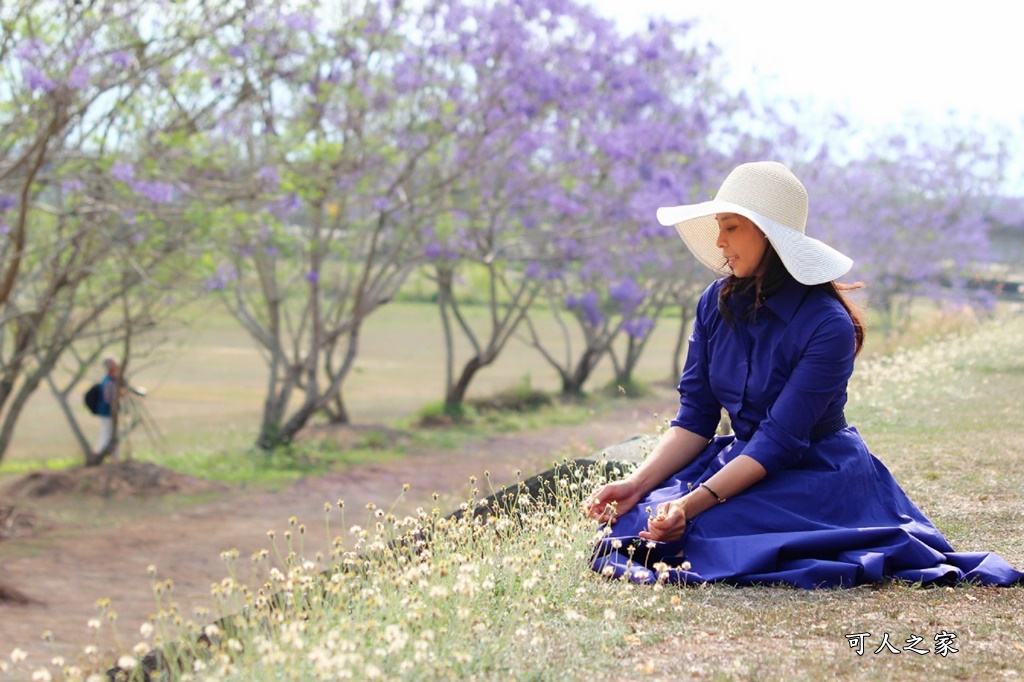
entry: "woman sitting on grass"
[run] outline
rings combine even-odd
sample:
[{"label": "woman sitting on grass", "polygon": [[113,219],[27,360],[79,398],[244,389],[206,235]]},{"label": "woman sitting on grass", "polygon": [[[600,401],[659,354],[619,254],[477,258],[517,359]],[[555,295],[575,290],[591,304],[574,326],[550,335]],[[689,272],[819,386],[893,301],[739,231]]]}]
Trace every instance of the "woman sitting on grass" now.
[{"label": "woman sitting on grass", "polygon": [[[993,553],[957,553],[909,498],[844,417],[847,383],[865,336],[862,317],[835,280],[850,271],[852,260],[827,245],[804,235],[808,204],[805,186],[781,163],[764,162],[739,165],[726,179],[714,201],[658,210],[661,224],[674,226],[696,258],[726,277],[713,283],[700,298],[679,391],[680,411],[649,457],[628,478],[603,485],[584,505],[589,516],[611,526],[595,551],[593,568],[605,575],[654,583],[659,573],[670,582],[724,581],[734,584],[789,584],[804,588],[848,586],[894,578],[923,584],[968,581],[1005,586],[1024,581],[1024,575]],[[714,437],[723,407],[728,412],[735,435]]]}]

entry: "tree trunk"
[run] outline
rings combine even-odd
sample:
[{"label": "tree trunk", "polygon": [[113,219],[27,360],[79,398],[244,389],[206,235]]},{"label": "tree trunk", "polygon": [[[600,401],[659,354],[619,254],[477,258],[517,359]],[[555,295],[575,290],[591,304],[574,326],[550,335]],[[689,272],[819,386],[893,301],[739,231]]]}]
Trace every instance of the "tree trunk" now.
[{"label": "tree trunk", "polygon": [[581,356],[571,374],[563,377],[562,396],[579,396],[583,394],[583,386],[589,378],[600,359],[603,355],[603,352],[593,348],[588,348]]},{"label": "tree trunk", "polygon": [[[289,443],[308,423],[315,414],[321,411],[330,400],[335,399],[344,407],[341,391],[343,383],[353,364],[358,351],[361,326],[359,322],[353,322],[352,328],[349,332],[345,357],[342,365],[330,379],[331,383],[322,394],[314,394],[306,391],[304,403],[284,422],[283,415],[288,403],[288,398],[295,383],[294,379],[286,377],[282,391],[271,401],[268,396],[268,406],[272,402],[275,409],[279,410],[276,423],[266,419],[257,440],[257,447],[263,450],[270,450],[277,446]],[[293,374],[300,370],[289,370]]]},{"label": "tree trunk", "polygon": [[279,380],[278,373],[281,367],[287,364],[282,353],[275,349],[274,356],[268,374],[268,388],[262,414],[260,428],[256,441],[256,446],[263,450],[271,450],[278,442],[278,436],[283,423],[284,417],[294,384],[294,371],[286,366],[284,370],[285,375],[283,379]]},{"label": "tree trunk", "polygon": [[490,363],[477,355],[472,358],[464,365],[458,380],[453,384],[449,385],[446,391],[444,410],[445,414],[452,415],[460,414],[471,382],[476,373]]},{"label": "tree trunk", "polygon": [[83,461],[87,461],[91,454],[91,446],[81,427],[79,422],[69,404],[68,399],[69,394],[77,384],[72,384],[67,390],[63,392],[58,389],[52,377],[52,373],[48,372],[46,378],[52,393],[56,399],[78,444],[83,456]]},{"label": "tree trunk", "polygon": [[344,400],[340,389],[324,408],[324,412],[328,415],[328,420],[331,425],[348,425],[352,423]]},{"label": "tree trunk", "polygon": [[17,422],[29,398],[42,380],[37,371],[26,378],[25,382],[20,385],[7,407],[0,432],[0,462],[8,449]]},{"label": "tree trunk", "polygon": [[618,386],[623,387],[627,386],[632,383],[632,376],[641,353],[642,343],[638,349],[638,345],[634,337],[628,337],[625,355],[621,364],[617,362],[612,349],[609,352],[613,360],[613,365],[615,368],[615,375],[614,380]]},{"label": "tree trunk", "polygon": [[676,383],[680,380],[682,373],[682,368],[683,362],[682,358],[684,346],[688,338],[687,334],[689,315],[689,308],[685,303],[681,303],[680,308],[680,321],[675,345],[672,356],[672,368],[670,378],[671,382]]}]

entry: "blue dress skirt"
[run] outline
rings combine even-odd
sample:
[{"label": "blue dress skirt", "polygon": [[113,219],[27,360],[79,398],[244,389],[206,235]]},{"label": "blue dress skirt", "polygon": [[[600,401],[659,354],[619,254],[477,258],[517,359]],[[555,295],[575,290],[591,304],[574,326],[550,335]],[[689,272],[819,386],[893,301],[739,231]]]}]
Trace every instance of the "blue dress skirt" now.
[{"label": "blue dress skirt", "polygon": [[651,542],[638,537],[659,503],[677,499],[718,470],[733,450],[740,453],[747,443],[732,436],[715,437],[699,456],[610,526],[611,533],[597,544],[592,567],[603,575],[651,584],[661,578],[669,583],[698,583],[719,581],[735,585],[784,584],[804,588],[846,587],[892,579],[927,585],[946,585],[966,581],[987,585],[1010,585],[1024,581],[1024,574],[993,553],[955,552],[942,535],[906,495],[883,464],[871,454],[855,428],[847,427],[827,436],[810,449],[798,465],[774,473],[737,496],[702,513],[689,523],[681,540],[667,543]]}]

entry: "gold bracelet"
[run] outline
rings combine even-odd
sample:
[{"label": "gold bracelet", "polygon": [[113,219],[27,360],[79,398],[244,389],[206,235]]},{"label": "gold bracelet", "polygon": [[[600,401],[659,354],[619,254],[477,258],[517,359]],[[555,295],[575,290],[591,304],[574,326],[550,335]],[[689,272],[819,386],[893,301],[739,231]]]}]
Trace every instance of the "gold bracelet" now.
[{"label": "gold bracelet", "polygon": [[719,504],[723,503],[727,500],[720,496],[708,486],[704,483],[700,483],[698,487],[705,489],[709,493],[716,498]]}]

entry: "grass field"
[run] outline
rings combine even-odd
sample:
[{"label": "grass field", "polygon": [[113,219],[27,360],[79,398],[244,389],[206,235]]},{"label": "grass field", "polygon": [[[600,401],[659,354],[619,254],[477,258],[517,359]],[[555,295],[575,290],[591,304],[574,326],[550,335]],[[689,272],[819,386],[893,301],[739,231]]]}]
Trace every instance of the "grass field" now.
[{"label": "grass field", "polygon": [[[322,583],[322,563],[282,558],[278,544],[268,553],[286,563],[282,570],[267,565],[267,589],[286,595],[276,608],[229,577],[210,591],[229,614],[248,606],[247,616],[230,621],[240,632],[205,629],[213,648],[190,647],[188,664],[169,679],[195,679],[193,672],[225,680],[378,678],[516,680],[563,679],[617,680],[627,673],[647,680],[702,679],[725,680],[964,680],[1015,679],[1024,667],[1024,588],[931,587],[891,583],[848,589],[806,590],[773,587],[645,586],[602,579],[587,568],[593,524],[582,518],[577,500],[592,484],[568,478],[554,506],[517,505],[515,514],[489,524],[441,522],[437,509],[399,520],[381,511],[364,528],[352,527],[334,559],[351,568]],[[959,552],[996,551],[1016,567],[1024,567],[1024,549],[1019,536],[1024,514],[1024,420],[1019,396],[1024,395],[1024,317],[1018,315],[987,323],[972,335],[956,335],[865,362],[851,384],[849,415],[876,454]],[[177,616],[173,606],[158,613],[154,630],[166,639],[179,637],[171,627]],[[388,540],[405,536],[417,551],[389,550]],[[229,570],[248,570],[248,560],[228,560]],[[429,527],[430,544],[415,533]]]},{"label": "grass field", "polygon": [[[232,449],[250,445],[255,438],[266,388],[266,368],[252,340],[228,314],[213,305],[186,328],[175,331],[151,364],[131,374],[131,381],[150,390],[144,404],[174,451],[220,443]],[[367,322],[355,368],[346,384],[345,394],[353,421],[358,423],[392,425],[410,417],[427,404],[443,399],[445,362],[442,330],[436,307],[427,303],[395,302],[378,310]],[[60,410],[44,385],[30,401],[5,460],[10,462],[78,457],[76,446]],[[556,374],[534,349],[514,338],[496,363],[480,372],[471,388],[469,397],[483,397],[527,381],[536,389],[554,392],[560,388]],[[655,329],[637,376],[645,381],[664,380],[670,373],[677,321],[668,317]],[[598,388],[612,377],[611,364],[606,358],[596,372],[587,390]],[[77,399],[75,408],[87,434],[93,438],[98,427]],[[469,307],[470,320],[481,329],[487,311],[482,307]],[[540,316],[538,324],[544,334],[560,334],[551,318]],[[456,346],[463,363],[468,356],[468,344]],[[135,437],[136,448],[150,448],[145,438]]]},{"label": "grass field", "polygon": [[[254,442],[266,386],[266,368],[252,340],[220,306],[213,302],[190,313],[191,323],[171,331],[161,349],[129,376],[132,383],[150,390],[143,403],[166,439],[159,450],[138,431],[130,445],[150,459],[194,449],[240,451]],[[354,423],[394,426],[406,422],[427,404],[441,400],[444,387],[444,354],[442,330],[435,305],[427,303],[395,302],[380,309],[367,321],[356,366],[346,384],[345,395]],[[24,469],[28,462],[60,461],[77,463],[82,459],[61,411],[45,385],[30,399],[0,470]],[[527,381],[534,389],[554,392],[560,388],[557,376],[536,351],[515,337],[495,364],[479,372],[470,390],[470,397],[485,397]],[[890,352],[894,347],[915,345],[937,333],[944,333],[964,325],[965,316],[940,311],[930,304],[921,304],[905,334],[897,339],[884,339],[878,334],[870,335],[863,358]],[[636,377],[646,382],[669,380],[678,321],[676,312],[663,318],[652,334]],[[613,376],[610,361],[605,357],[586,388],[591,392],[600,388]],[[98,425],[76,397],[73,407],[89,439],[95,438]],[[550,316],[539,315],[536,323],[542,334],[557,339],[561,333]],[[469,306],[466,313],[477,329],[484,329],[486,308]],[[469,346],[463,342],[456,346],[461,363],[468,357]],[[96,379],[103,373],[97,366]]]},{"label": "grass field", "polygon": [[[496,528],[500,541],[471,523],[445,530],[434,523],[439,510],[400,520],[382,513],[362,529],[348,528],[334,561],[358,554],[371,563],[320,590],[319,573],[325,563],[286,557],[278,545],[270,550],[270,562],[239,558],[237,570],[266,569],[269,589],[287,591],[298,610],[277,612],[274,628],[265,628],[265,603],[228,578],[212,587],[215,600],[230,614],[249,603],[256,628],[238,640],[213,634],[215,652],[194,651],[212,679],[373,679],[394,670],[412,679],[620,679],[624,670],[648,679],[942,680],[1014,678],[1024,667],[1024,588],[921,588],[896,584],[818,591],[713,585],[682,589],[638,586],[602,580],[586,567],[593,529],[570,496],[551,510],[525,508],[517,523]],[[847,413],[874,452],[959,552],[996,551],[1019,569],[1024,563],[1020,534],[1024,513],[1024,317],[1018,310],[958,334],[959,320],[941,317],[922,324],[894,350],[866,352],[851,382]],[[221,430],[227,405],[242,406],[239,419],[256,416],[261,381],[252,380],[239,392],[243,377],[261,370],[257,355],[227,319],[214,317],[180,349],[181,355],[149,370],[154,409],[166,401],[165,421],[197,419],[196,441],[247,433],[245,423]],[[425,348],[432,320],[428,305],[403,304],[375,321],[373,350],[356,376],[368,390],[387,393],[393,405],[354,408],[358,420],[401,420],[438,395],[442,368],[435,365],[416,370],[415,356],[427,363]],[[410,533],[426,521],[443,540],[424,555],[395,557],[382,550],[388,539]],[[541,365],[515,344],[505,362],[519,356],[521,364],[494,371],[481,393],[512,385]],[[654,378],[667,371],[671,335],[665,334],[647,357],[646,374]],[[160,605],[156,631],[164,641],[190,636],[172,624],[178,616],[168,605]],[[935,636],[952,633],[954,653],[937,654]],[[553,376],[530,374],[536,387],[554,388]],[[411,373],[422,381],[390,386]],[[204,390],[217,399],[189,400]],[[94,661],[101,671],[111,662],[103,657]],[[418,321],[424,332],[415,338],[412,325]],[[862,651],[855,646],[858,633],[864,635]],[[427,386],[428,369],[438,384]],[[135,655],[152,645],[141,641]],[[179,357],[189,357],[188,373]]]}]

